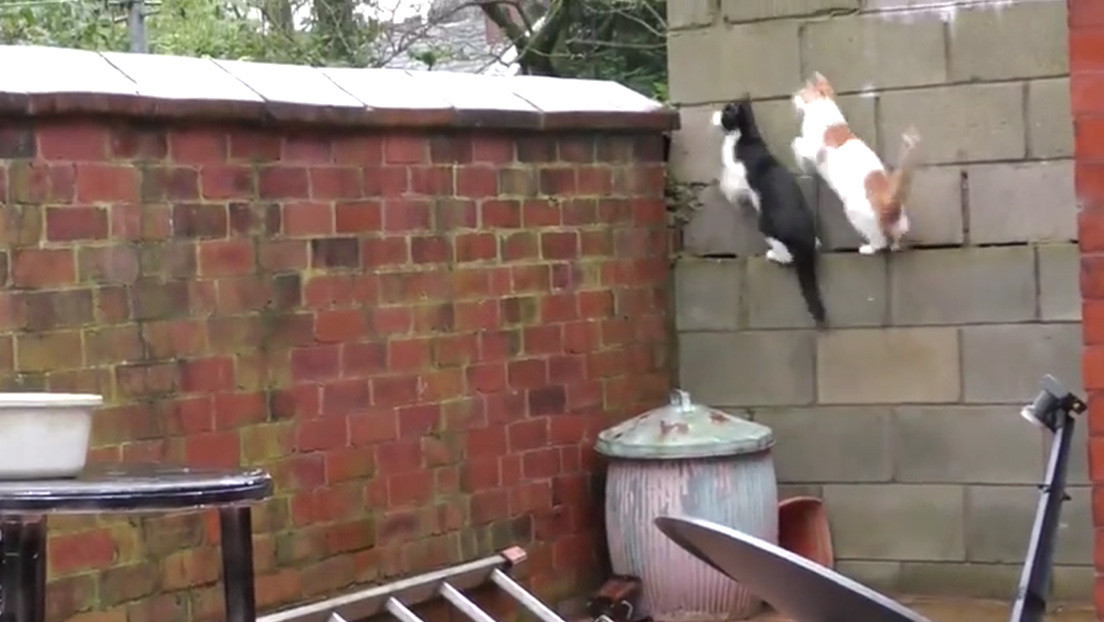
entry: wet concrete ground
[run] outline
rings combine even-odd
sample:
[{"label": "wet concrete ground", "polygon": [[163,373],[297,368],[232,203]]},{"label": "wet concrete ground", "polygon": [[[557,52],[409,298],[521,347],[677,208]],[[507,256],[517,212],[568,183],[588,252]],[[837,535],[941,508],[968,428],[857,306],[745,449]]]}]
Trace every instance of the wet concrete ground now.
[{"label": "wet concrete ground", "polygon": [[[922,614],[933,622],[1007,622],[1010,611],[1010,603],[998,601],[971,600],[947,598],[913,597],[896,597],[900,602]],[[1053,605],[1054,611],[1047,616],[1047,622],[1096,622],[1096,617],[1091,605]],[[753,618],[753,622],[788,622],[787,619],[771,612]]]}]

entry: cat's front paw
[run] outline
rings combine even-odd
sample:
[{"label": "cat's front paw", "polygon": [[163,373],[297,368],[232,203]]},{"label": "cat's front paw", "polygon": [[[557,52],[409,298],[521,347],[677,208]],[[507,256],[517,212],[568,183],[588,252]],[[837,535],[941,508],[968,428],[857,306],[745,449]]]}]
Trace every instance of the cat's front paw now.
[{"label": "cat's front paw", "polygon": [[864,244],[859,247],[858,252],[863,255],[874,255],[877,251],[873,245],[869,244]]},{"label": "cat's front paw", "polygon": [[765,258],[771,261],[780,265],[787,265],[792,262],[792,258],[782,256],[773,249],[768,249],[765,254]]}]

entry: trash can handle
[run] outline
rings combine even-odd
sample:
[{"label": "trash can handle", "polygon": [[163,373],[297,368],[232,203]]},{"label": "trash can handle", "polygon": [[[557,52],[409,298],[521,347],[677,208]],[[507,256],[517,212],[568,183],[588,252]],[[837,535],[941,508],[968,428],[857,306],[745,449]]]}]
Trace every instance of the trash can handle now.
[{"label": "trash can handle", "polygon": [[692,409],[692,403],[690,395],[687,391],[680,389],[674,389],[670,395],[670,405],[675,406],[682,411],[687,411]]}]

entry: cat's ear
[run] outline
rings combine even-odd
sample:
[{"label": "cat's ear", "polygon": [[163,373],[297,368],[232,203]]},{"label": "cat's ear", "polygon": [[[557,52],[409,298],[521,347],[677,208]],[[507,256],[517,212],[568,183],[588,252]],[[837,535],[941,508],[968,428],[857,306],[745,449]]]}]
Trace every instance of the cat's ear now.
[{"label": "cat's ear", "polygon": [[817,84],[827,84],[827,80],[824,75],[818,71],[814,73],[814,79]]}]

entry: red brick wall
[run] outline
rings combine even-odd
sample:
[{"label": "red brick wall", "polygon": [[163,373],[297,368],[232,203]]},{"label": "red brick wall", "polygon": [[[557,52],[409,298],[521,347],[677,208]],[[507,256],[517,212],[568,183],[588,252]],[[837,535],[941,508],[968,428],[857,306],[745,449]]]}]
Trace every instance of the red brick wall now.
[{"label": "red brick wall", "polygon": [[1081,254],[1081,287],[1083,303],[1083,378],[1089,401],[1088,423],[1090,436],[1089,461],[1090,477],[1093,483],[1093,512],[1096,579],[1094,592],[1097,618],[1104,621],[1104,4],[1096,0],[1069,0],[1071,103],[1075,129],[1075,185],[1080,208],[1078,225]]},{"label": "red brick wall", "polygon": [[[662,400],[668,388],[666,243],[660,134],[446,133],[248,129],[211,125],[142,125],[128,120],[43,119],[0,127],[0,284],[0,388],[99,392],[108,404],[95,418],[93,459],[99,462],[156,460],[199,466],[258,465],[274,474],[277,494],[255,510],[258,600],[265,610],[368,582],[478,557],[515,542],[529,549],[528,573],[535,588],[550,599],[577,592],[594,580],[601,551],[601,505],[593,486],[598,465],[591,447],[597,430]],[[222,619],[214,524],[206,512],[165,517],[56,519],[50,537],[50,620],[157,622]]]}]

